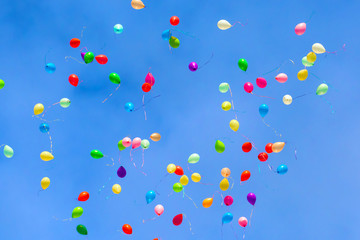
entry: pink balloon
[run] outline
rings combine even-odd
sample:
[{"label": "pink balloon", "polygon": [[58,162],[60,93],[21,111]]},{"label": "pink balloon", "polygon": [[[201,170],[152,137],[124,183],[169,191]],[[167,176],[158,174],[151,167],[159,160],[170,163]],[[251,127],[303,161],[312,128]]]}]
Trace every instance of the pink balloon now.
[{"label": "pink balloon", "polygon": [[122,141],[123,146],[126,147],[132,146],[131,145],[131,139],[129,137],[125,137]]},{"label": "pink balloon", "polygon": [[261,88],[265,88],[267,86],[267,82],[265,78],[260,78],[262,77],[258,78],[257,77],[256,82],[257,86]]},{"label": "pink balloon", "polygon": [[151,73],[150,72],[146,75],[145,82],[151,84],[149,85],[153,86],[155,82],[155,79]]},{"label": "pink balloon", "polygon": [[278,74],[275,78],[278,82],[283,83],[284,83],[288,80],[288,76],[284,73],[279,73],[281,74]]},{"label": "pink balloon", "polygon": [[137,137],[133,139],[132,144],[132,149],[138,148],[141,144],[141,139],[138,137]]},{"label": "pink balloon", "polygon": [[244,85],[244,90],[249,93],[251,93],[253,90],[253,84],[249,82],[246,82]]},{"label": "pink balloon", "polygon": [[156,205],[154,211],[155,209],[155,213],[159,216],[162,215],[164,211],[164,208],[161,204],[157,204],[159,205]]},{"label": "pink balloon", "polygon": [[298,35],[303,35],[305,33],[306,29],[306,23],[300,23],[296,25],[295,29],[295,33]]},{"label": "pink balloon", "polygon": [[246,217],[240,217],[238,221],[239,225],[242,227],[246,227],[248,223],[248,221]]},{"label": "pink balloon", "polygon": [[232,205],[233,201],[233,198],[231,196],[227,196],[224,198],[224,202],[226,206],[228,206]]}]

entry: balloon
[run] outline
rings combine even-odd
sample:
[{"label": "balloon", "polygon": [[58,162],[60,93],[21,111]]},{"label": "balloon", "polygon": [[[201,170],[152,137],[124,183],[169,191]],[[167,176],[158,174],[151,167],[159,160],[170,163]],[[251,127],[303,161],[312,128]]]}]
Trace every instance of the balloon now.
[{"label": "balloon", "polygon": [[224,143],[219,140],[216,140],[215,146],[215,150],[219,153],[223,153],[225,151],[225,147]]},{"label": "balloon", "polygon": [[200,182],[201,178],[201,175],[198,173],[193,173],[191,176],[192,181],[195,182]]},{"label": "balloon", "polygon": [[49,131],[49,125],[46,123],[42,123],[41,125],[40,123],[39,130],[43,133],[45,133]]},{"label": "balloon", "polygon": [[277,173],[282,175],[286,173],[287,173],[288,169],[287,165],[283,164],[279,166],[278,165],[277,172]]},{"label": "balloon", "polygon": [[147,83],[144,83],[142,86],[143,93],[144,92],[149,92],[151,89],[151,84]]},{"label": "balloon", "polygon": [[231,129],[235,132],[239,129],[239,122],[236,120],[234,119],[230,121],[230,125],[229,123]]},{"label": "balloon", "polygon": [[132,230],[133,231],[131,226],[128,224],[124,224],[122,227],[122,229],[124,233],[129,235],[132,234]]},{"label": "balloon", "polygon": [[183,171],[182,167],[178,166],[176,166],[175,174],[180,176],[184,175],[184,171]]},{"label": "balloon", "polygon": [[122,166],[121,165],[117,171],[117,173],[118,177],[123,178],[126,176],[126,169]]},{"label": "balloon", "polygon": [[63,108],[68,108],[70,106],[71,102],[68,98],[62,98],[60,101],[60,106]]},{"label": "balloon", "polygon": [[131,139],[129,137],[125,137],[124,139],[123,137],[122,143],[124,147],[127,147],[131,146]]},{"label": "balloon", "polygon": [[108,59],[106,55],[101,54],[101,55],[96,56],[95,59],[99,64],[103,65],[107,63],[108,61]]},{"label": "balloon", "polygon": [[292,102],[292,97],[289,95],[285,95],[283,98],[283,103],[286,105],[290,105]]},{"label": "balloon", "polygon": [[238,221],[239,225],[242,227],[246,227],[248,223],[248,221],[246,217],[240,217]]},{"label": "balloon", "polygon": [[181,176],[180,181],[181,185],[186,186],[188,184],[189,180],[187,176],[186,175],[182,175],[184,176]]},{"label": "balloon", "polygon": [[173,219],[173,224],[176,226],[178,226],[182,223],[183,219],[183,214],[180,214],[176,215]]},{"label": "balloon", "polygon": [[72,218],[76,218],[80,217],[83,213],[83,209],[81,207],[78,207],[74,208],[74,209],[72,213]]},{"label": "balloon", "polygon": [[272,153],[273,152],[272,149],[272,143],[268,143],[265,147],[265,151],[268,153]]},{"label": "balloon", "polygon": [[118,147],[119,151],[122,151],[127,148],[122,144],[123,139],[122,141],[121,139],[118,143]]},{"label": "balloon", "polygon": [[297,75],[298,79],[301,81],[302,81],[306,80],[308,76],[308,72],[307,69],[302,69],[304,70],[300,70]]},{"label": "balloon", "polygon": [[229,182],[227,178],[224,178],[220,183],[220,188],[222,191],[226,191],[229,187]]},{"label": "balloon", "polygon": [[112,187],[112,189],[113,193],[118,194],[121,192],[121,186],[118,184],[114,184]]},{"label": "balloon", "polygon": [[80,39],[76,38],[72,38],[70,41],[70,45],[72,48],[76,48],[80,46]]},{"label": "balloon", "polygon": [[94,59],[94,54],[91,52],[87,52],[84,56],[84,60],[86,64],[91,63]]},{"label": "balloon", "polygon": [[266,104],[262,104],[261,106],[260,104],[259,110],[260,116],[263,118],[266,116],[269,110],[268,106]]},{"label": "balloon", "polygon": [[116,84],[120,84],[121,80],[120,81],[120,76],[116,73],[110,73],[109,77],[110,81]]},{"label": "balloon", "polygon": [[316,91],[316,95],[323,95],[327,93],[328,89],[328,85],[324,83],[323,83],[319,85]]},{"label": "balloon", "polygon": [[3,151],[4,156],[7,158],[12,158],[14,154],[14,151],[13,150],[10,146],[6,145],[5,144]]},{"label": "balloon", "polygon": [[246,60],[242,58],[240,60],[239,58],[238,64],[239,68],[244,71],[246,71],[248,67],[248,64]]},{"label": "balloon", "polygon": [[211,206],[213,202],[213,198],[207,198],[203,200],[202,204],[204,208],[208,208],[211,207]]},{"label": "balloon", "polygon": [[220,84],[219,87],[219,91],[222,93],[226,93],[229,89],[229,84],[225,82],[224,82]]},{"label": "balloon", "polygon": [[5,86],[5,82],[1,79],[0,80],[0,89],[1,89]]},{"label": "balloon", "polygon": [[81,52],[81,56],[84,61],[84,57],[86,53],[85,52]]},{"label": "balloon", "polygon": [[249,193],[247,196],[247,198],[248,202],[252,205],[254,205],[256,201],[256,195],[253,193]]},{"label": "balloon", "polygon": [[247,171],[242,172],[241,177],[241,181],[246,181],[250,178],[251,174],[250,171],[246,170]]},{"label": "balloon", "polygon": [[152,135],[151,133],[150,139],[155,142],[160,141],[161,137],[162,136],[158,133],[153,133]]},{"label": "balloon", "polygon": [[121,34],[123,31],[123,26],[121,24],[118,24],[114,25],[114,32],[117,34]]},{"label": "balloon", "polygon": [[231,108],[231,103],[227,101],[224,101],[221,106],[224,111],[229,111]]},{"label": "balloon", "polygon": [[233,198],[230,196],[226,196],[224,199],[224,203],[227,207],[228,206],[232,205],[233,201]]},{"label": "balloon", "polygon": [[229,168],[223,168],[221,171],[221,175],[226,178],[230,176],[231,172]]},{"label": "balloon", "polygon": [[54,157],[51,153],[47,151],[43,151],[40,155],[40,158],[44,161],[49,161],[53,159],[54,159]]},{"label": "balloon", "polygon": [[173,190],[176,192],[181,192],[183,190],[183,186],[179,183],[175,183],[173,186]]},{"label": "balloon", "polygon": [[262,162],[264,162],[268,160],[268,154],[264,152],[262,152],[258,155],[258,159]]},{"label": "balloon", "polygon": [[42,178],[41,182],[41,186],[43,190],[47,189],[49,187],[50,183],[50,179],[47,177],[43,177],[45,178]]},{"label": "balloon", "polygon": [[135,149],[141,146],[141,139],[138,137],[137,137],[133,139],[132,142],[132,149]]},{"label": "balloon", "polygon": [[170,19],[170,21],[171,25],[175,26],[178,25],[180,20],[179,19],[177,16],[172,16]]},{"label": "balloon", "polygon": [[192,163],[193,164],[197,163],[200,159],[200,158],[199,154],[195,153],[194,153],[190,155],[188,159],[188,163]]},{"label": "balloon", "polygon": [[81,225],[77,225],[76,229],[78,233],[84,235],[88,235],[88,234],[87,230],[85,226],[80,224]]},{"label": "balloon", "polygon": [[34,114],[37,115],[41,114],[44,110],[44,108],[43,104],[39,103],[35,105],[34,108]]},{"label": "balloon", "polygon": [[273,143],[272,146],[272,150],[274,153],[278,153],[282,151],[285,145],[285,142],[275,142],[277,143]]},{"label": "balloon", "polygon": [[267,86],[267,82],[265,78],[259,77],[261,78],[257,78],[256,81],[257,86],[261,88],[265,88]]},{"label": "balloon", "polygon": [[317,54],[321,54],[326,52],[326,51],[323,45],[319,43],[316,43],[312,45],[312,51]]},{"label": "balloon", "polygon": [[88,200],[89,198],[89,193],[85,191],[83,192],[81,192],[78,197],[78,201],[83,201],[83,202]]},{"label": "balloon", "polygon": [[198,64],[195,62],[191,62],[188,67],[189,67],[189,70],[193,72],[197,70],[198,68]]},{"label": "balloon", "polygon": [[315,53],[313,52],[309,52],[306,57],[307,57],[307,61],[311,63],[314,63],[316,61],[316,57],[317,58]]},{"label": "balloon", "polygon": [[145,6],[141,0],[132,0],[131,3],[131,5],[134,9],[139,10],[145,8]]},{"label": "balloon", "polygon": [[248,142],[245,142],[242,146],[242,150],[245,152],[250,152],[252,149],[252,143]]},{"label": "balloon", "polygon": [[169,164],[167,167],[168,174],[169,173],[171,174],[174,173],[176,169],[176,165],[172,164]]},{"label": "balloon", "polygon": [[164,208],[161,204],[157,204],[159,205],[156,205],[154,209],[155,213],[159,216],[163,214],[164,210]]},{"label": "balloon", "polygon": [[226,20],[219,20],[217,24],[218,28],[221,30],[226,30],[232,27],[232,25]]},{"label": "balloon", "polygon": [[55,64],[51,63],[47,63],[45,66],[45,68],[46,72],[50,73],[54,73],[56,69],[56,68]]},{"label": "balloon", "polygon": [[79,79],[77,75],[73,74],[71,74],[68,79],[70,84],[76,87],[78,85],[79,81]]},{"label": "balloon", "polygon": [[295,33],[298,35],[303,35],[305,33],[306,29],[306,23],[300,23],[296,25],[295,28]]},{"label": "balloon", "polygon": [[180,46],[180,42],[179,39],[173,36],[171,36],[169,40],[169,43],[172,48],[178,48]]},{"label": "balloon", "polygon": [[314,63],[312,63],[307,60],[307,56],[306,56],[302,58],[302,64],[306,67],[310,67],[314,65]]},{"label": "balloon", "polygon": [[279,74],[274,78],[280,83],[284,83],[288,80],[288,76],[284,73],[281,73]]},{"label": "balloon", "polygon": [[222,218],[222,224],[226,223],[230,223],[233,219],[233,217],[232,213],[228,212],[224,214]]},{"label": "balloon", "polygon": [[155,79],[151,73],[150,72],[146,75],[145,80],[145,82],[151,85],[152,87],[154,85],[155,81]]},{"label": "balloon", "polygon": [[92,157],[96,159],[99,159],[105,156],[103,154],[101,151],[97,150],[92,150],[90,154],[91,156]]},{"label": "balloon", "polygon": [[172,36],[171,30],[167,30],[163,31],[162,35],[162,39],[166,41],[169,41]]},{"label": "balloon", "polygon": [[150,145],[150,143],[147,139],[143,139],[142,141],[141,139],[141,147],[144,149],[148,149]]},{"label": "balloon", "polygon": [[156,197],[156,193],[153,191],[148,191],[146,194],[146,200],[147,204],[151,203],[155,198]]},{"label": "balloon", "polygon": [[125,110],[128,112],[132,112],[134,110],[134,106],[133,103],[129,102],[125,104]]},{"label": "balloon", "polygon": [[248,82],[247,81],[244,85],[244,89],[247,93],[251,93],[253,91],[253,87],[254,88],[252,83]]}]

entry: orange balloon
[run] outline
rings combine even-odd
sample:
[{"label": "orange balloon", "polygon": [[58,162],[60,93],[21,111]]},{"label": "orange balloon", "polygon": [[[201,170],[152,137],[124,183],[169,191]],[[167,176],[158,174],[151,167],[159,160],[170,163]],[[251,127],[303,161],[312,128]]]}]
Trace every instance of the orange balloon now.
[{"label": "orange balloon", "polygon": [[130,234],[128,235],[132,234],[132,227],[128,224],[124,224],[122,228],[122,229],[125,234]]},{"label": "orange balloon", "polygon": [[204,208],[208,208],[212,205],[213,201],[213,198],[207,198],[203,200],[202,204]]},{"label": "orange balloon", "polygon": [[241,181],[246,181],[250,178],[251,174],[250,171],[247,170],[245,171],[241,174]]},{"label": "orange balloon", "polygon": [[160,141],[161,137],[162,136],[158,133],[153,133],[152,135],[151,133],[150,139],[156,142],[159,141]]},{"label": "orange balloon", "polygon": [[230,176],[231,172],[229,168],[223,168],[221,171],[221,175],[226,178]]}]

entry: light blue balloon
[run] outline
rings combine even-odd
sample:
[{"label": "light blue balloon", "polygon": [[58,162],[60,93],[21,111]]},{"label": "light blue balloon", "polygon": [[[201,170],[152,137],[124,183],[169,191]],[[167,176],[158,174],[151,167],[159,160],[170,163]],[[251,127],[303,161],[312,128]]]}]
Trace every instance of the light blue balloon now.
[{"label": "light blue balloon", "polygon": [[146,194],[146,200],[147,204],[151,203],[155,198],[156,197],[156,193],[153,191],[148,191]]},{"label": "light blue balloon", "polygon": [[117,34],[121,34],[123,31],[123,26],[120,24],[116,24],[114,27],[114,32]]},{"label": "light blue balloon", "polygon": [[50,129],[48,124],[47,123],[43,123],[41,124],[40,124],[39,128],[42,133],[47,133],[49,130]]},{"label": "light blue balloon", "polygon": [[233,219],[233,217],[232,213],[228,212],[224,214],[222,218],[222,224],[226,223],[230,223]]},{"label": "light blue balloon", "polygon": [[134,104],[130,102],[129,102],[125,104],[125,110],[128,112],[132,112],[134,109]]},{"label": "light blue balloon", "polygon": [[262,104],[261,106],[260,104],[259,111],[259,112],[261,116],[262,117],[264,118],[267,114],[269,110],[268,106],[266,104]]},{"label": "light blue balloon", "polygon": [[163,31],[162,35],[162,39],[166,41],[169,41],[170,37],[171,39],[172,34],[170,30],[167,30]]},{"label": "light blue balloon", "polygon": [[287,165],[283,164],[279,166],[278,165],[277,172],[277,173],[282,175],[286,173],[287,173],[288,169]]},{"label": "light blue balloon", "polygon": [[46,72],[50,73],[54,73],[56,69],[56,68],[55,64],[51,63],[47,63],[45,66],[45,68]]}]

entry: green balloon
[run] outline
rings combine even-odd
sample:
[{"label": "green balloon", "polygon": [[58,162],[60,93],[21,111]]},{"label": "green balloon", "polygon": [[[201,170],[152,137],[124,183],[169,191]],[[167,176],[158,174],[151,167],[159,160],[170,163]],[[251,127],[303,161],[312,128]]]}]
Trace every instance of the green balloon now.
[{"label": "green balloon", "polygon": [[88,234],[87,230],[85,226],[80,224],[80,225],[77,226],[76,229],[78,233],[84,235],[88,235]]},{"label": "green balloon", "polygon": [[306,56],[302,58],[302,64],[306,67],[310,67],[314,65],[314,63],[308,62],[307,57],[307,56]]},{"label": "green balloon", "polygon": [[188,163],[192,163],[192,164],[196,163],[200,160],[200,156],[196,153],[194,153],[190,155],[188,159]]},{"label": "green balloon", "polygon": [[62,98],[60,101],[60,106],[64,108],[66,108],[70,106],[71,102],[68,98]]},{"label": "green balloon", "polygon": [[3,152],[5,156],[5,157],[10,158],[12,158],[14,154],[14,152],[12,148],[10,146],[6,145],[5,144],[3,151]]},{"label": "green balloon", "polygon": [[225,144],[219,140],[217,140],[215,144],[215,150],[219,153],[223,153],[225,150]]},{"label": "green balloon", "polygon": [[229,84],[225,82],[223,84],[222,82],[219,86],[219,91],[222,93],[226,93],[229,89]]},{"label": "green balloon", "polygon": [[173,190],[176,192],[180,192],[184,189],[183,188],[182,184],[178,183],[175,183],[173,186]]},{"label": "green balloon", "polygon": [[121,80],[120,82],[120,78],[118,74],[116,73],[110,73],[109,77],[110,81],[116,84],[120,84]]},{"label": "green balloon", "polygon": [[84,60],[86,64],[91,63],[94,59],[94,54],[91,52],[87,52],[84,56]]},{"label": "green balloon", "polygon": [[118,148],[121,152],[122,151],[127,148],[122,144],[122,140],[121,139],[118,143]]},{"label": "green balloon", "polygon": [[180,42],[179,39],[173,36],[169,39],[169,43],[172,48],[178,48],[180,46]]},{"label": "green balloon", "polygon": [[103,153],[102,153],[98,150],[92,150],[90,154],[91,154],[92,157],[96,159],[100,159],[100,158],[104,157]]},{"label": "green balloon", "polygon": [[5,82],[4,81],[0,79],[0,89],[1,89],[5,86]]},{"label": "green balloon", "polygon": [[149,148],[150,144],[150,143],[147,139],[143,139],[141,142],[141,146],[144,150],[145,149]]},{"label": "green balloon", "polygon": [[244,71],[246,71],[248,67],[248,64],[246,60],[242,58],[240,60],[239,58],[238,64],[239,68]]},{"label": "green balloon", "polygon": [[81,207],[78,207],[74,208],[74,209],[72,213],[72,218],[76,218],[80,217],[83,213],[83,209]]},{"label": "green balloon", "polygon": [[324,83],[322,84],[320,84],[317,89],[316,91],[316,95],[323,95],[327,93],[328,89],[328,85]]}]

